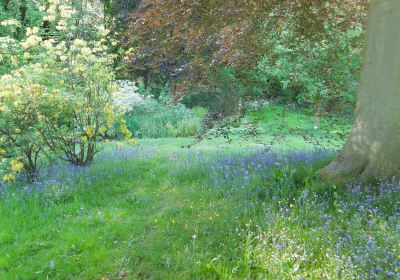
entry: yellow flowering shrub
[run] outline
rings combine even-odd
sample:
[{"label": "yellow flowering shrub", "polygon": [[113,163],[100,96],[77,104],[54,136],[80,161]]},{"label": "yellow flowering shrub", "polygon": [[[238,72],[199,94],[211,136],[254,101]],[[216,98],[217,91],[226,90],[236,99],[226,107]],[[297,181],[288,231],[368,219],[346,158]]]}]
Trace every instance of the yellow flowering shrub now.
[{"label": "yellow flowering shrub", "polygon": [[[86,40],[82,38],[71,38],[64,40],[57,38],[40,36],[43,32],[36,27],[26,29],[26,38],[20,42],[12,41],[13,47],[20,50],[21,56],[10,55],[10,42],[5,42],[6,46],[0,46],[0,55],[15,67],[0,77],[0,161],[7,166],[7,173],[1,181],[15,180],[16,174],[22,170],[33,180],[37,174],[44,158],[51,159],[58,157],[77,165],[86,165],[92,162],[94,156],[98,150],[98,143],[106,137],[108,130],[112,129],[117,120],[120,130],[127,140],[131,140],[131,134],[113,106],[112,98],[114,74],[112,66],[114,57],[107,53],[108,35],[110,31],[99,26],[95,40]],[[61,30],[68,29],[73,22],[74,10],[63,1],[49,0],[49,6],[43,9],[43,20],[52,22]]]}]

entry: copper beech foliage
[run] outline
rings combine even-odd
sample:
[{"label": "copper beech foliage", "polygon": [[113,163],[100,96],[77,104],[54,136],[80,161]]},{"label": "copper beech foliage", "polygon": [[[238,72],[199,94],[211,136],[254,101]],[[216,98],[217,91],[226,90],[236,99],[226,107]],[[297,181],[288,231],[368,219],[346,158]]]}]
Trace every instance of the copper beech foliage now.
[{"label": "copper beech foliage", "polygon": [[207,86],[207,70],[215,64],[233,67],[239,72],[253,67],[261,56],[266,54],[270,48],[263,35],[273,30],[279,32],[284,30],[289,20],[295,28],[296,33],[314,40],[323,40],[327,22],[334,22],[338,32],[346,30],[353,24],[361,21],[367,10],[369,0],[235,0],[143,0],[136,11],[130,15],[130,26],[125,33],[126,44],[136,49],[129,58],[131,70],[135,73],[150,79],[160,74],[173,84],[178,83],[180,92],[194,85],[199,86]]}]

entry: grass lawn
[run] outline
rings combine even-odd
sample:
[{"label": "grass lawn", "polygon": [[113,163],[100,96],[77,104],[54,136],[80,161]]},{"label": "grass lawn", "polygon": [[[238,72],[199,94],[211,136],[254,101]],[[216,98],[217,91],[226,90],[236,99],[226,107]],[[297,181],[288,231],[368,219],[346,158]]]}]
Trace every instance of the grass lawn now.
[{"label": "grass lawn", "polygon": [[319,129],[313,129],[314,123],[313,115],[308,113],[304,109],[298,108],[290,108],[274,105],[265,106],[258,110],[249,113],[246,119],[250,122],[260,126],[265,131],[258,141],[267,142],[274,140],[276,146],[281,149],[294,148],[299,149],[310,148],[314,148],[340,149],[346,139],[352,128],[351,121],[335,115],[321,115],[319,123]]},{"label": "grass lawn", "polygon": [[[250,112],[243,120],[241,125],[230,134],[230,140],[221,137],[206,139],[192,146],[192,149],[210,150],[212,151],[216,149],[237,150],[257,149],[269,146],[273,140],[273,149],[277,151],[283,151],[303,149],[328,149],[337,150],[342,147],[352,127],[351,122],[342,119],[336,116],[321,116],[320,121],[320,129],[316,130],[313,127],[313,116],[307,113],[302,109],[285,109],[284,107],[275,105],[267,105],[258,110]],[[156,147],[161,148],[165,151],[176,151],[183,147],[193,144],[195,140],[191,138],[161,138],[157,139],[140,139],[139,141],[142,147]],[[242,123],[249,123],[253,126],[262,128],[261,133],[250,136],[246,134],[246,126]]]},{"label": "grass lawn", "polygon": [[140,147],[116,147],[111,142],[99,156],[95,164],[88,168],[76,168],[65,165],[54,166],[35,186],[2,186],[0,212],[0,279],[301,279],[367,279],[371,274],[373,279],[395,279],[399,277],[399,233],[398,229],[400,188],[395,182],[384,183],[379,192],[372,188],[346,188],[336,189],[319,181],[314,172],[332,156],[322,152],[299,152],[281,155],[248,149],[237,144],[233,149],[211,148],[204,143],[192,150],[178,148],[188,139],[170,139],[166,140],[143,140]]},{"label": "grass lawn", "polygon": [[[0,279],[400,279],[400,246],[399,217],[400,185],[396,181],[380,182],[378,188],[358,185],[336,187],[319,179],[316,171],[333,157],[330,152],[314,150],[320,146],[305,141],[303,135],[294,133],[279,142],[268,152],[263,149],[279,130],[280,108],[265,109],[249,115],[245,120],[265,127],[265,133],[246,140],[233,134],[233,143],[221,138],[202,141],[189,149],[180,147],[189,145],[194,139],[183,138],[163,139],[142,139],[136,147],[108,142],[91,167],[81,168],[58,164],[47,170],[33,186],[20,183],[0,185]],[[305,132],[312,123],[309,116],[296,112],[287,115],[285,134],[300,126]],[[319,132],[309,128],[309,133],[322,139],[327,130],[335,133],[335,127]],[[341,140],[336,139],[335,145],[341,145]]]}]

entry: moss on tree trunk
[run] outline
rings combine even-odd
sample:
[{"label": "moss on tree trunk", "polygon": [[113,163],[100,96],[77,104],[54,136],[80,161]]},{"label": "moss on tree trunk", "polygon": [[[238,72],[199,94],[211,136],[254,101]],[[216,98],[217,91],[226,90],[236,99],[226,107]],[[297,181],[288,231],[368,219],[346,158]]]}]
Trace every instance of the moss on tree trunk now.
[{"label": "moss on tree trunk", "polygon": [[357,179],[384,178],[400,175],[400,0],[373,0],[371,5],[367,30],[367,43],[356,108],[356,116],[352,133],[344,147],[337,157],[327,166],[320,173],[327,178]]}]

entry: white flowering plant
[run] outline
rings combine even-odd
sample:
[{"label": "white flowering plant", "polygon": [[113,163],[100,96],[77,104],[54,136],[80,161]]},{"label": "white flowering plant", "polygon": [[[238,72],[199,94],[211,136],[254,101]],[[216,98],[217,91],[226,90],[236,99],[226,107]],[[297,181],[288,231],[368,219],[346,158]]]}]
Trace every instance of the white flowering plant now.
[{"label": "white flowering plant", "polygon": [[113,93],[113,102],[116,107],[124,114],[132,112],[136,106],[144,101],[144,97],[140,94],[138,88],[135,83],[135,82],[127,80],[119,80],[115,82],[116,89]]}]

